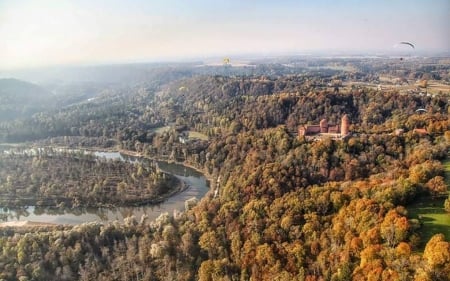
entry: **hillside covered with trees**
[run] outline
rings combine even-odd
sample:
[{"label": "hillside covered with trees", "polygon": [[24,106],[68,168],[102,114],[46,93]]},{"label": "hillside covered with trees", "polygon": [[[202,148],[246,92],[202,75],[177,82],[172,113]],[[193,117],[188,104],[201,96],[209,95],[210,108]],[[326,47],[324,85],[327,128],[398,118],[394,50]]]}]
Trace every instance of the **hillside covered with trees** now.
[{"label": "hillside covered with trees", "polygon": [[54,97],[51,92],[48,91],[44,88],[32,83],[11,78],[9,79],[0,79],[0,122],[6,120],[13,120],[17,118],[25,118],[30,116],[37,112],[45,110],[55,105],[52,100]]},{"label": "hillside covered with trees", "polygon": [[[350,280],[450,280],[450,237],[438,232],[427,241],[422,240],[423,220],[410,216],[408,207],[418,200],[442,203],[447,198],[446,169],[441,163],[448,157],[450,143],[449,92],[432,95],[406,94],[393,90],[379,90],[362,86],[343,88],[328,85],[337,79],[365,81],[377,75],[376,69],[362,69],[360,61],[358,72],[328,70],[306,73],[289,73],[276,65],[265,66],[267,75],[206,75],[202,73],[151,86],[133,85],[112,92],[92,102],[77,104],[62,110],[35,114],[30,119],[2,122],[1,139],[6,142],[33,141],[37,144],[70,147],[104,147],[131,150],[152,158],[183,162],[199,169],[212,179],[212,191],[193,208],[176,217],[164,214],[154,221],[143,218],[129,218],[123,223],[27,228],[0,228],[0,279],[11,280]],[[9,175],[13,178],[25,174],[32,180],[27,166],[44,167],[46,161],[62,168],[58,171],[42,169],[38,172],[58,183],[71,181],[71,173],[99,176],[73,185],[87,186],[87,194],[96,194],[106,172],[112,165],[134,184],[123,188],[125,192],[144,190],[151,180],[141,167],[115,167],[118,163],[95,163],[91,160],[44,157],[37,159],[31,158],[19,165],[18,158],[3,156],[6,166],[0,170],[3,179]],[[351,136],[337,140],[325,137],[314,141],[297,135],[298,125],[316,124],[323,118],[336,125],[344,114],[349,115]],[[208,139],[181,141],[185,131],[195,131],[206,135]],[[80,162],[80,170],[63,172],[74,161]],[[0,185],[10,192],[7,179]],[[41,186],[43,192],[52,187]],[[427,112],[416,112],[421,107]],[[157,130],[166,125],[168,130]]]}]

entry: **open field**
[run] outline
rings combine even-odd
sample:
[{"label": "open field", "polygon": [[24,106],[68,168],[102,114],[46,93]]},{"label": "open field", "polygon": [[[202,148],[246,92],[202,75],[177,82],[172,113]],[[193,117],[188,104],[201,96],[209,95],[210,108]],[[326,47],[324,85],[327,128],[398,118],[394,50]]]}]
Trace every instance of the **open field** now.
[{"label": "open field", "polygon": [[[199,132],[195,131],[186,131],[188,132],[188,136],[190,140],[197,139],[208,141],[208,136]],[[165,126],[163,127],[159,127],[154,129],[154,132],[158,134],[161,134],[168,131],[173,127],[169,126]]]},{"label": "open field", "polygon": [[446,159],[448,160],[443,161],[443,163],[442,163],[444,167],[445,171],[445,181],[447,185],[448,190],[450,193],[450,159]]},{"label": "open field", "polygon": [[426,198],[421,198],[414,203],[407,207],[409,216],[411,218],[415,218],[419,219],[422,224],[420,232],[421,236],[421,249],[423,249],[426,244],[432,236],[438,233],[442,233],[446,236],[446,240],[450,240],[450,214],[445,212],[443,207],[444,199],[431,199],[431,197],[424,197]]},{"label": "open field", "polygon": [[[433,235],[439,233],[444,233],[446,240],[450,240],[450,213],[445,212],[444,207],[443,208],[445,198],[433,199],[430,197],[423,197],[418,199],[411,205],[407,206],[409,217],[418,219],[423,224],[420,230],[421,238],[421,243],[420,248],[422,251],[426,244]],[[445,160],[443,164],[445,168],[445,172],[447,187],[450,191],[449,185],[450,179],[450,160]]]},{"label": "open field", "polygon": [[195,139],[206,140],[206,141],[208,140],[208,136],[206,136],[206,135],[199,132],[194,131],[190,131],[188,132],[189,138],[190,139]]},{"label": "open field", "polygon": [[441,81],[433,80],[428,81],[428,84],[426,88],[419,88],[419,83],[415,81],[409,80],[408,83],[395,83],[395,78],[391,78],[384,76],[380,76],[380,83],[369,82],[351,81],[343,83],[343,91],[349,91],[353,86],[360,87],[365,87],[373,89],[393,90],[397,90],[401,93],[416,92],[420,92],[424,93],[435,94],[441,93],[450,95],[450,85],[442,83]]},{"label": "open field", "polygon": [[440,92],[450,94],[450,85],[447,85],[442,83],[438,81],[433,80],[428,82],[427,91],[430,93],[435,94]]}]

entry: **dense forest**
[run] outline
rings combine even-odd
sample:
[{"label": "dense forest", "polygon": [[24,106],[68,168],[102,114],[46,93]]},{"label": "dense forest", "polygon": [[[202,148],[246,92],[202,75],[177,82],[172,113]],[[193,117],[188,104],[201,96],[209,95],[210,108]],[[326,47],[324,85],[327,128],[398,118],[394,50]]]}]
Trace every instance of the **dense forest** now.
[{"label": "dense forest", "polygon": [[[365,62],[358,62],[359,72],[331,71],[304,73],[285,73],[282,67],[266,65],[266,75],[209,75],[198,73],[156,85],[135,85],[111,91],[91,102],[77,104],[64,109],[36,114],[30,118],[3,122],[0,129],[2,142],[35,141],[35,145],[48,145],[70,147],[106,147],[131,150],[151,158],[177,161],[196,167],[212,180],[214,189],[193,208],[176,217],[163,214],[155,221],[131,217],[123,223],[91,223],[74,226],[20,228],[0,227],[0,280],[324,280],[450,280],[450,237],[438,232],[428,240],[423,239],[424,220],[409,215],[409,206],[418,200],[440,202],[447,198],[446,169],[442,162],[449,157],[450,133],[448,92],[434,95],[404,94],[394,90],[377,90],[361,86],[346,89],[326,86],[341,76],[363,81],[377,75],[376,67],[364,72]],[[77,194],[93,195],[92,200],[102,196],[95,191],[105,189],[101,182],[110,169],[117,171],[127,180],[123,192],[145,189],[152,180],[143,167],[71,157],[28,157],[2,155],[1,187],[9,192],[13,190],[6,177],[33,180],[30,167],[36,166],[37,185],[26,186],[44,191],[54,187],[56,193],[58,184],[70,187],[71,173],[77,173],[82,182],[75,184],[84,186],[86,193],[76,189]],[[317,123],[324,118],[336,125],[344,114],[349,115],[351,136],[341,139],[322,138],[314,141],[297,136],[297,126]],[[208,135],[208,140],[179,141],[187,129]],[[43,169],[50,164],[59,170]],[[26,188],[16,189],[15,193],[26,192]],[[66,171],[75,164],[79,169]],[[170,129],[158,131],[164,125]],[[427,112],[416,112],[421,107]],[[450,206],[449,198],[444,205]]]},{"label": "dense forest", "polygon": [[122,206],[141,204],[156,203],[161,201],[170,194],[180,189],[182,184],[174,177],[159,170],[156,165],[145,165],[141,163],[131,163],[118,160],[109,160],[98,158],[87,153],[66,151],[59,152],[50,148],[30,151],[7,151],[10,153],[0,153],[0,193],[2,205],[14,207],[32,205],[37,206],[86,207],[111,205]]}]

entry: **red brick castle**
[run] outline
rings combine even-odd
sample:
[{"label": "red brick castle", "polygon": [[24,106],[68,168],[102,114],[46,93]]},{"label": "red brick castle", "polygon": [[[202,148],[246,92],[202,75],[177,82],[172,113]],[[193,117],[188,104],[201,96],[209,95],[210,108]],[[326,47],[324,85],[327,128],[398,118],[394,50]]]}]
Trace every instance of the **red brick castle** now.
[{"label": "red brick castle", "polygon": [[318,125],[303,125],[299,126],[298,131],[298,137],[323,137],[327,136],[333,138],[343,138],[349,134],[349,130],[350,122],[348,116],[345,114],[341,119],[341,125],[329,125],[326,119],[322,119]]}]

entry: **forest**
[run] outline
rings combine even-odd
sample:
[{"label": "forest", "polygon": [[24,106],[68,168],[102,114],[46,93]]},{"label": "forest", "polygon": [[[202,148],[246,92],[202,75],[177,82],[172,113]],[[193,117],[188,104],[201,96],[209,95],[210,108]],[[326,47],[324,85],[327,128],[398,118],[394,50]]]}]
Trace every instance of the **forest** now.
[{"label": "forest", "polygon": [[68,207],[76,207],[81,206],[86,207],[114,205],[119,206],[139,205],[159,202],[165,199],[168,195],[179,190],[182,184],[174,177],[159,170],[155,163],[148,166],[141,163],[130,163],[122,161],[101,159],[87,153],[64,151],[60,152],[50,149],[35,150],[37,154],[30,151],[7,151],[10,153],[0,153],[0,186],[1,204],[5,207],[35,206]]},{"label": "forest", "polygon": [[[358,72],[332,70],[304,72],[283,67],[277,64],[260,66],[265,74],[232,74],[195,72],[150,86],[136,84],[108,90],[91,102],[77,103],[66,108],[40,112],[29,117],[1,122],[0,137],[3,142],[31,142],[37,146],[103,148],[132,151],[149,158],[181,162],[199,169],[213,182],[212,189],[196,206],[176,217],[164,214],[155,220],[131,217],[123,223],[89,223],[73,226],[66,225],[16,228],[0,227],[0,280],[309,280],[450,280],[450,246],[448,234],[436,233],[428,240],[423,239],[424,220],[410,215],[409,207],[418,200],[440,203],[439,208],[450,213],[448,189],[448,167],[442,164],[450,155],[449,93],[405,95],[394,89],[381,90],[360,86],[345,89],[326,86],[337,79],[364,81],[379,75],[377,65],[371,68],[364,61],[353,62]],[[153,168],[121,163],[96,161],[91,158],[72,155],[55,157],[50,153],[32,157],[0,154],[1,194],[22,196],[39,191],[43,198],[63,196],[76,205],[78,201],[118,204],[125,198],[133,198],[137,194],[152,195],[155,187],[167,184]],[[326,137],[313,141],[297,135],[298,125],[317,124],[324,118],[336,125],[344,114],[349,115],[351,136],[337,140]],[[209,140],[179,141],[187,129],[207,135]],[[415,73],[430,71],[419,65]],[[448,67],[438,68],[440,73],[449,72]],[[169,130],[157,131],[167,125]]]}]

